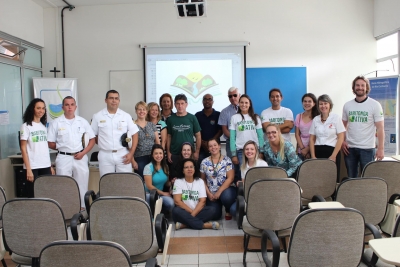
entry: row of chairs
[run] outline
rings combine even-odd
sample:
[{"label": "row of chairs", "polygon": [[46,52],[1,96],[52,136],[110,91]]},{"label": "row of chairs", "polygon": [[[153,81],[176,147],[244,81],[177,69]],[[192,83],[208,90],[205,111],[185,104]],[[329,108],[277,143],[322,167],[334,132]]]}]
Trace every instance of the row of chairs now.
[{"label": "row of chairs", "polygon": [[[249,170],[246,176],[245,182],[237,201],[237,219],[238,227],[244,231],[244,246],[243,263],[246,267],[246,254],[248,250],[248,244],[251,236],[261,237],[263,229],[271,229],[280,239],[285,252],[287,252],[286,245],[286,237],[291,235],[293,221],[305,207],[304,202],[305,192],[309,192],[307,202],[314,201],[323,201],[327,198],[331,198],[340,202],[346,207],[351,207],[359,211],[363,216],[363,220],[371,226],[377,226],[385,217],[388,195],[388,187],[392,188],[391,192],[396,192],[400,179],[387,179],[387,174],[400,166],[399,162],[374,162],[364,169],[363,176],[378,173],[386,179],[376,178],[363,178],[345,180],[339,185],[336,194],[336,166],[331,160],[311,160],[304,162],[299,171],[297,183],[294,179],[281,179],[288,177],[282,169],[270,167],[258,167]],[[314,194],[325,191],[318,188],[321,183],[318,179],[323,180],[329,175],[334,182],[333,190],[323,196]],[[312,177],[316,182],[299,183],[307,179],[305,170],[306,166]],[[375,238],[379,238],[376,228],[369,227],[364,231],[368,234],[373,233]],[[319,177],[315,168],[310,168],[315,164],[320,164],[313,167],[319,167]],[[395,193],[391,197],[391,201],[399,195]],[[378,165],[386,167],[374,169]]]},{"label": "row of chairs", "polygon": [[[35,199],[15,199],[7,202],[3,209],[3,215],[8,224],[5,228],[6,245],[14,240],[36,247],[36,254],[16,253],[14,244],[8,248],[12,252],[12,260],[19,264],[37,264],[39,249],[46,245],[48,240],[41,242],[32,241],[39,238],[41,230],[58,228],[51,228],[51,224],[41,224],[39,220],[53,221],[50,216],[50,212],[46,213],[42,206],[49,202],[54,201],[61,211],[64,229],[70,225],[72,234],[74,240],[96,240],[119,241],[125,247],[134,263],[143,262],[156,256],[159,251],[165,253],[166,238],[171,231],[164,216],[160,213],[161,205],[156,205],[158,212],[155,218],[155,227],[153,227],[153,215],[157,212],[155,208],[151,209],[145,201],[145,191],[143,182],[139,175],[128,173],[121,173],[101,177],[99,189],[102,190],[97,194],[90,192],[85,195],[90,196],[94,195],[92,204],[86,200],[87,212],[80,212],[80,198],[79,189],[74,179],[67,176],[43,176],[36,179],[34,185]],[[146,238],[152,245],[148,248],[141,246]],[[25,228],[19,229],[19,225],[14,222],[26,221]],[[129,238],[130,243],[125,243],[119,237]],[[65,240],[68,238],[58,236],[55,240]],[[90,211],[92,206],[96,207],[94,214]],[[154,240],[153,228],[158,239]],[[32,239],[22,237],[31,234]],[[12,206],[12,205],[21,205],[20,209]],[[113,197],[103,197],[108,195],[115,196]],[[11,215],[14,210],[19,210]],[[146,230],[140,229],[147,226]],[[128,196],[140,196],[137,198]],[[14,235],[17,231],[20,235]],[[94,215],[91,220],[90,214]],[[113,192],[120,192],[119,195]],[[115,197],[117,195],[125,197]],[[116,233],[120,233],[117,238]],[[137,253],[138,248],[141,252]],[[34,228],[30,229],[33,224]]]}]

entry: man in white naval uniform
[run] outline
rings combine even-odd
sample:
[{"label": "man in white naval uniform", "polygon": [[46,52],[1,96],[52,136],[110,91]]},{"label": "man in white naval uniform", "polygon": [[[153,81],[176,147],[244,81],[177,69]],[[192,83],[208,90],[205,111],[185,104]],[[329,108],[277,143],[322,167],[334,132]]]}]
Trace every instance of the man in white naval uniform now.
[{"label": "man in white naval uniform", "polygon": [[[68,96],[63,99],[62,108],[65,113],[53,121],[48,128],[48,144],[51,149],[59,150],[55,163],[56,163],[56,175],[63,175],[72,176],[76,181],[80,190],[81,204],[82,210],[84,206],[84,196],[88,189],[89,170],[88,165],[88,158],[86,154],[91,150],[95,143],[95,136],[92,129],[89,124],[84,118],[74,115],[77,107],[75,99],[70,96]],[[83,147],[82,138],[84,134],[88,137],[89,141],[86,147]]]},{"label": "man in white naval uniform", "polygon": [[[138,142],[138,127],[134,124],[130,115],[119,108],[120,99],[119,94],[116,90],[109,90],[106,95],[105,103],[107,104],[107,107],[93,115],[91,126],[96,136],[96,142],[100,150],[98,156],[100,177],[107,173],[116,172],[132,172],[132,168],[131,161]],[[132,139],[132,147],[129,149],[121,144],[121,136],[127,132],[127,136]]]}]

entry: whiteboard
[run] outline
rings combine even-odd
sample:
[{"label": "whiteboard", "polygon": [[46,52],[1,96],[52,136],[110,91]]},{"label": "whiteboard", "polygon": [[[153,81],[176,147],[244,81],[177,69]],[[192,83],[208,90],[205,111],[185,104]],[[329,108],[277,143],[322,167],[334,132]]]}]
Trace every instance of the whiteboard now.
[{"label": "whiteboard", "polygon": [[134,119],[136,118],[135,107],[136,103],[140,101],[144,101],[144,81],[143,70],[110,70],[109,75],[110,86],[110,90],[115,90],[119,92],[120,96],[120,103],[119,108],[130,114]]}]

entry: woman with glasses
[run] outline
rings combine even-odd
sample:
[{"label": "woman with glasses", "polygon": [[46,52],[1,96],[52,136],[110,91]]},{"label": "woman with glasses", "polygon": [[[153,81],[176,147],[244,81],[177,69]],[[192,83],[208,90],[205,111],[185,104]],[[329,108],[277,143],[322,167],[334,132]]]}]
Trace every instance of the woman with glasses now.
[{"label": "woman with glasses", "polygon": [[243,162],[241,166],[241,175],[243,183],[247,172],[250,168],[257,167],[268,166],[267,162],[259,158],[259,154],[258,145],[253,141],[247,141],[244,146],[243,149]]},{"label": "woman with glasses", "polygon": [[219,223],[215,221],[210,221],[214,215],[215,211],[215,208],[211,206],[206,206],[206,200],[207,196],[206,192],[206,188],[203,180],[199,179],[195,161],[192,159],[184,159],[182,162],[182,167],[181,171],[182,173],[181,178],[176,179],[173,189],[173,195],[175,206],[172,211],[172,215],[175,222],[175,229],[178,230],[184,228],[189,228],[197,230],[206,229],[219,229]]},{"label": "woman with glasses", "polygon": [[275,124],[269,124],[266,128],[266,132],[268,140],[264,144],[264,153],[266,161],[269,166],[276,166],[285,169],[289,177],[296,178],[298,166],[303,162],[298,157],[295,149],[291,142],[287,141],[282,137],[279,126]]},{"label": "woman with glasses", "polygon": [[146,201],[150,204],[150,190],[156,189],[158,194],[163,200],[162,207],[163,205],[163,211],[170,213],[174,206],[174,200],[169,192],[164,192],[164,187],[169,188],[171,184],[170,183],[168,177],[169,172],[164,153],[162,146],[158,144],[154,144],[152,148],[151,155],[151,162],[145,166],[143,172],[146,191]]},{"label": "woman with glasses", "polygon": [[234,182],[234,171],[231,159],[221,153],[221,148],[219,139],[213,138],[208,141],[208,149],[211,155],[203,160],[200,167],[201,177],[206,183],[207,202],[207,206],[213,206],[215,210],[214,220],[220,220],[222,213],[222,205],[225,209],[225,220],[232,220],[232,215],[235,216],[236,210],[236,188],[230,185]]},{"label": "woman with glasses", "polygon": [[242,164],[242,155],[243,147],[247,140],[251,140],[257,143],[261,152],[263,151],[262,145],[263,141],[263,134],[261,121],[258,115],[254,113],[252,102],[249,96],[243,93],[239,100],[239,104],[238,113],[232,116],[230,126],[229,125],[230,133],[230,147],[232,155],[232,162],[235,164]]}]

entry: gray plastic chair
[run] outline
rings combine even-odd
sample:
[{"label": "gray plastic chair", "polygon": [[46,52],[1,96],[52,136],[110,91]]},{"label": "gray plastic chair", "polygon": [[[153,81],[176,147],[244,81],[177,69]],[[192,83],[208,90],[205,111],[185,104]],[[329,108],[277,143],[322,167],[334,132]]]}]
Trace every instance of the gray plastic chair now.
[{"label": "gray plastic chair", "polygon": [[100,240],[116,242],[122,245],[127,250],[133,264],[144,262],[157,256],[158,252],[164,248],[165,237],[168,226],[163,214],[156,215],[155,226],[156,241],[154,237],[152,216],[149,206],[143,199],[130,197],[102,197],[95,200],[92,204],[90,210],[90,217],[88,227],[88,240]]},{"label": "gray plastic chair", "polygon": [[[346,207],[353,208],[361,212],[364,217],[366,223],[370,223],[376,226],[383,221],[386,212],[387,202],[387,183],[381,178],[365,178],[353,178],[345,180],[338,186],[336,197],[336,200]],[[366,234],[370,234],[370,232],[366,230]]]},{"label": "gray plastic chair", "polygon": [[299,167],[297,177],[296,179],[300,186],[303,191],[302,194],[302,202],[304,206],[311,202],[313,197],[316,195],[320,195],[325,199],[329,199],[335,193],[337,176],[337,168],[335,162],[328,159],[310,159],[304,161]]},{"label": "gray plastic chair", "polygon": [[[300,187],[294,179],[281,179],[263,179],[255,181],[249,188],[246,210],[246,216],[243,216],[242,228],[244,233],[244,244],[243,263],[246,267],[246,254],[248,250],[248,246],[251,236],[256,237],[261,237],[262,233],[260,230],[269,229],[276,231],[282,242],[283,247],[286,251],[286,241],[285,237],[290,235],[290,229],[294,220],[301,210],[301,196]],[[240,196],[238,213],[243,214],[244,206],[244,198]]]},{"label": "gray plastic chair", "polygon": [[73,266],[96,267],[131,267],[132,265],[127,251],[118,243],[106,241],[59,241],[48,244],[41,252],[40,257],[40,267],[58,267]]},{"label": "gray plastic chair", "polygon": [[395,194],[400,194],[400,161],[374,161],[367,164],[364,168],[362,173],[362,177],[379,177],[385,180],[388,186],[387,199],[388,200]]},{"label": "gray plastic chair", "polygon": [[34,182],[34,194],[35,198],[49,198],[55,200],[61,206],[67,225],[69,225],[72,218],[75,214],[80,212],[81,208],[81,204],[80,193],[79,188],[77,182],[73,178],[69,176],[57,175],[47,175],[45,176],[39,176]]},{"label": "gray plastic chair", "polygon": [[4,238],[7,245],[12,253],[11,258],[16,264],[26,265],[39,266],[39,258],[41,250],[49,243],[60,240],[67,240],[67,233],[64,216],[61,208],[57,202],[51,199],[37,198],[27,199],[26,198],[8,200],[4,205],[2,211]]},{"label": "gray plastic chair", "polygon": [[[361,213],[355,209],[347,208],[341,208],[339,209],[312,209],[302,212],[294,221],[287,254],[280,253],[279,248],[279,240],[273,230],[267,229],[263,231],[261,243],[263,259],[267,266],[315,267],[327,266],[334,267],[354,267],[359,266],[362,256],[364,245],[364,219]],[[273,249],[271,258],[267,251],[267,242],[272,242]]]}]

